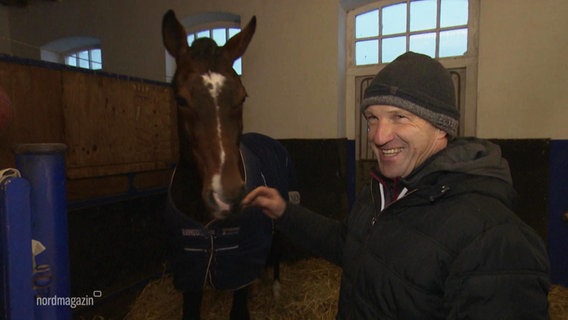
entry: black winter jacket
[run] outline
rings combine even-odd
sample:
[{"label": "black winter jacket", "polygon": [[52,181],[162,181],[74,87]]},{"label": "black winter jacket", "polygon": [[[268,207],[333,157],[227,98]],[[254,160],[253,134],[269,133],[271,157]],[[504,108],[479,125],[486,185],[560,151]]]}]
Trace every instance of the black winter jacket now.
[{"label": "black winter jacket", "polygon": [[375,179],[361,191],[351,212],[343,222],[332,220],[290,203],[277,224],[279,229],[297,243],[343,268],[337,319],[547,319],[549,281],[548,277],[549,267],[546,249],[540,237],[517,217],[513,211],[516,194],[513,189],[507,162],[501,156],[499,147],[483,140],[462,138],[456,140],[417,169],[400,183],[407,189],[402,197],[387,205],[386,197],[389,184]]}]

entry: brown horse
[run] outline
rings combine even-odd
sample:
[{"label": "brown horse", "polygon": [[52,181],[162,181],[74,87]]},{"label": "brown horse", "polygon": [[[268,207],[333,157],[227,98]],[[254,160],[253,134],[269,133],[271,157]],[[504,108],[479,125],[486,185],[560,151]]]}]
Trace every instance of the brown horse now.
[{"label": "brown horse", "polygon": [[[259,134],[243,134],[242,108],[247,94],[240,78],[232,68],[233,62],[244,54],[253,36],[256,25],[256,17],[252,18],[246,27],[220,47],[210,38],[199,38],[188,47],[186,32],[173,13],[170,9],[164,16],[162,24],[163,41],[167,50],[175,59],[177,67],[172,83],[173,92],[178,106],[179,161],[173,176],[169,192],[169,207],[167,217],[174,236],[174,251],[172,257],[172,268],[176,287],[184,292],[184,319],[199,319],[202,287],[207,284],[219,289],[234,290],[231,319],[248,319],[247,287],[259,275],[266,262],[273,234],[273,223],[257,209],[250,208],[242,210],[239,205],[244,193],[261,184],[277,187],[287,199],[290,188],[295,188],[295,173],[287,151],[274,140]],[[278,262],[274,262],[277,281]]]}]

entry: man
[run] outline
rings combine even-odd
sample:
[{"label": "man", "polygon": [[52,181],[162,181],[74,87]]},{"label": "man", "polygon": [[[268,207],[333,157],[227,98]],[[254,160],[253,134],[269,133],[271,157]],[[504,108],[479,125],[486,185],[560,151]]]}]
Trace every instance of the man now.
[{"label": "man", "polygon": [[343,268],[337,319],[547,319],[548,265],[544,244],[537,234],[514,214],[515,194],[507,162],[502,157],[498,146],[477,138],[456,138],[459,114],[455,106],[454,88],[450,75],[440,63],[424,55],[409,52],[402,55],[379,72],[365,92],[361,108],[368,124],[368,137],[379,166],[373,173],[371,181],[360,193],[351,212],[342,223],[314,213],[299,206],[285,203],[274,190],[262,187],[253,191],[243,199],[243,204],[261,207],[267,215],[277,220],[277,227],[292,240]]}]

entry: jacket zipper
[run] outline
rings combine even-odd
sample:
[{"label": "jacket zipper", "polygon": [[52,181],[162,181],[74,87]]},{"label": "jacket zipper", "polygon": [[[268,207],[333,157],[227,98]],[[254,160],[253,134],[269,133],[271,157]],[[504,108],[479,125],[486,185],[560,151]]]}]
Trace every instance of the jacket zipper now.
[{"label": "jacket zipper", "polygon": [[373,228],[381,216],[382,216],[383,212],[390,208],[397,203],[402,199],[418,191],[417,188],[412,190],[405,193],[404,196],[395,200],[386,206],[385,206],[383,210],[378,210],[376,200],[373,192],[372,183],[371,185],[371,194],[372,204],[374,211],[373,215],[370,220],[368,229],[366,235],[364,239],[365,246],[372,233]]},{"label": "jacket zipper", "polygon": [[[373,183],[371,183],[371,196],[372,204],[374,212],[371,218],[369,225],[363,244],[366,248],[369,239],[372,233],[373,228],[384,211],[391,207],[401,199],[417,191],[419,189],[414,189],[408,192],[401,198],[397,199],[389,204],[382,210],[377,210],[377,205],[372,187]],[[352,314],[352,309],[348,308],[346,311],[347,319],[352,319],[353,315]],[[355,279],[358,277],[359,269],[355,275]]]},{"label": "jacket zipper", "polygon": [[[383,212],[390,208],[397,203],[402,199],[418,191],[418,188],[408,191],[404,196],[393,201],[389,205],[385,206],[383,210],[377,210],[377,205],[373,190],[373,183],[371,183],[371,198],[374,212],[369,224],[368,230],[362,245],[366,247],[374,226],[376,224]],[[349,307],[346,311],[347,319],[352,319],[352,309]],[[441,192],[442,195],[450,189],[450,188],[444,185]],[[433,198],[431,196],[430,201],[435,201],[437,197]],[[355,279],[357,279],[359,271],[358,269],[356,276],[355,274]]]}]

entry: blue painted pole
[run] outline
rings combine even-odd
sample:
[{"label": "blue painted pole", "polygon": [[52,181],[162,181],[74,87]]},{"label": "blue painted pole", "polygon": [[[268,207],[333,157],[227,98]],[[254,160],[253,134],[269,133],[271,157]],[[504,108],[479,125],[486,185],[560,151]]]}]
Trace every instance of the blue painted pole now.
[{"label": "blue painted pole", "polygon": [[9,320],[26,319],[34,319],[34,292],[31,285],[32,263],[31,236],[31,217],[29,197],[30,193],[30,184],[24,179],[15,177],[6,179],[0,186],[0,204],[1,228],[0,233],[2,264],[1,294],[3,310],[0,318]]},{"label": "blue painted pole", "polygon": [[35,313],[35,320],[64,320],[71,319],[71,307],[66,304],[66,299],[70,298],[70,287],[67,210],[66,189],[65,158],[66,145],[62,144],[51,143],[49,144],[24,144],[16,146],[16,166],[20,170],[22,177],[28,180],[31,186],[30,204],[31,208],[32,238],[42,243],[46,250],[36,257],[37,266],[33,277],[36,296]]}]

